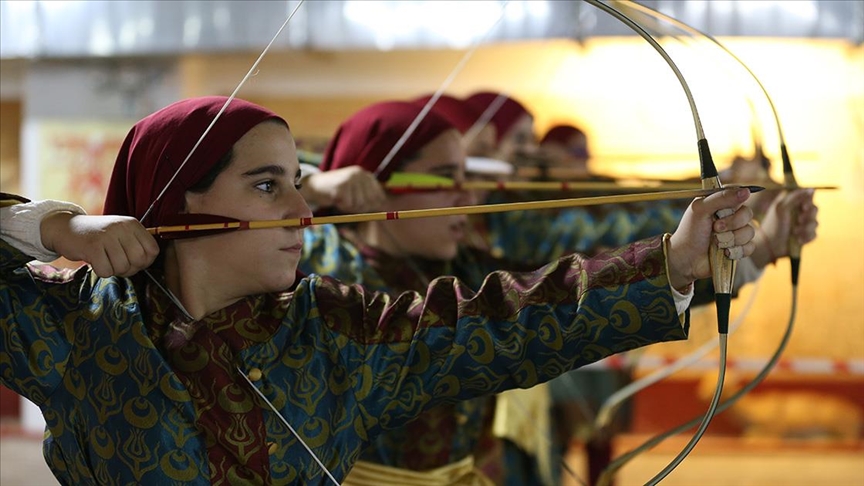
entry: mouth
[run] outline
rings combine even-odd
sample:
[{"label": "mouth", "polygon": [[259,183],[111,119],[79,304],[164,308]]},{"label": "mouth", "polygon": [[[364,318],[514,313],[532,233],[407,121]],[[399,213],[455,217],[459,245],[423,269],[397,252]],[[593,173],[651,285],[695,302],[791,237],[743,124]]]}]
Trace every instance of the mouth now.
[{"label": "mouth", "polygon": [[458,241],[463,239],[465,235],[465,225],[461,223],[459,224],[455,224],[450,226],[450,232],[454,239]]},{"label": "mouth", "polygon": [[287,252],[295,253],[299,253],[301,252],[303,247],[302,242],[297,244],[289,247],[281,248],[280,251]]}]

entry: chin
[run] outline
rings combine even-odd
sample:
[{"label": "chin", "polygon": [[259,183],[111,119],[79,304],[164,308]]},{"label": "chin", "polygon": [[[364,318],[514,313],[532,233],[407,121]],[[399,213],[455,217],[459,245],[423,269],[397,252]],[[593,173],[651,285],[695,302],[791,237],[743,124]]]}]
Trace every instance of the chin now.
[{"label": "chin", "polygon": [[267,279],[263,283],[266,293],[279,293],[288,290],[296,282],[296,268],[292,267],[289,272],[283,273],[276,275],[269,275]]},{"label": "chin", "polygon": [[278,281],[271,282],[267,284],[265,289],[265,293],[281,293],[286,291],[290,289],[296,280],[292,274],[292,278],[285,278]]},{"label": "chin", "polygon": [[447,246],[435,248],[433,252],[431,252],[431,257],[438,260],[447,261],[454,259],[458,253],[458,245],[447,245]]}]

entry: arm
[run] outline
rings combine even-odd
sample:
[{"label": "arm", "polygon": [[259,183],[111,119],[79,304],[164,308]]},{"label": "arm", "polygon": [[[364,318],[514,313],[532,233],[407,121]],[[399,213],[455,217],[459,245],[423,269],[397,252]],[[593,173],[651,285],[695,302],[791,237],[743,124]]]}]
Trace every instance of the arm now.
[{"label": "arm", "polygon": [[58,256],[43,246],[38,232],[40,219],[45,215],[59,211],[82,211],[77,206],[53,201],[30,203],[23,199],[16,199],[4,194],[0,218],[0,259],[2,271],[0,290],[0,378],[4,385],[37,404],[43,403],[60,383],[71,346],[66,336],[62,319],[54,312],[53,303],[63,302],[65,311],[72,308],[78,295],[70,285],[62,285],[73,277],[71,271],[60,271],[47,266],[35,267],[27,264],[33,260],[55,260]]},{"label": "arm", "polygon": [[345,213],[370,211],[377,210],[386,198],[383,187],[373,174],[358,166],[352,166],[324,172],[304,165],[303,170],[304,175],[300,192],[312,208],[323,208],[332,207]]},{"label": "arm", "polygon": [[305,229],[303,235],[304,239],[301,259],[298,269],[307,275],[311,274],[328,275],[346,283],[355,283],[363,285],[369,289],[382,291],[388,288],[376,271],[372,269],[361,254],[358,248],[341,235],[336,226],[327,224],[312,226]]},{"label": "arm", "polygon": [[741,207],[732,215],[714,222],[713,214],[723,207],[738,207],[750,194],[745,190],[727,190],[692,203],[677,231],[669,238],[668,259],[660,236],[587,259],[574,254],[531,273],[493,272],[476,293],[454,277],[442,277],[432,282],[425,297],[407,292],[395,298],[366,292],[359,286],[346,287],[327,279],[313,279],[308,287],[315,309],[300,310],[303,314],[320,316],[323,327],[333,334],[356,396],[366,414],[366,428],[399,426],[431,406],[519,387],[530,387],[569,370],[614,354],[656,342],[686,338],[686,325],[677,314],[671,288],[689,287],[695,279],[707,277],[707,246],[726,240],[729,254],[738,258],[752,254],[753,229],[748,225],[753,213]]},{"label": "arm", "polygon": [[311,289],[325,327],[337,336],[334,341],[344,343],[340,350],[358,399],[369,413],[367,426],[397,427],[431,406],[519,387],[528,387],[550,379],[563,372],[613,354],[655,342],[686,338],[686,326],[677,315],[666,275],[662,239],[658,237],[589,259],[571,255],[531,273],[491,273],[476,294],[452,277],[437,278],[430,286],[425,299],[411,292],[392,299],[382,294],[367,294],[359,286],[341,287],[329,279],[314,280]]},{"label": "arm", "polygon": [[71,347],[69,334],[73,331],[64,327],[67,318],[88,295],[81,285],[91,276],[91,268],[84,266],[76,272],[26,264],[33,259],[54,260],[60,256],[90,262],[94,274],[131,274],[148,265],[159,251],[156,242],[135,219],[112,216],[86,216],[80,208],[72,204],[53,201],[42,201],[14,204],[9,195],[4,195],[0,218],[0,231],[3,280],[0,286],[0,315],[3,337],[0,343],[0,375],[5,385],[38,404],[42,402],[60,382]]},{"label": "arm", "polygon": [[32,202],[20,197],[3,193],[1,194],[3,205],[0,211],[2,215],[2,239],[18,250],[24,255],[27,255],[38,261],[48,262],[58,259],[60,255],[44,246],[42,238],[40,225],[44,218],[61,213],[70,214],[85,214],[84,210],[75,204],[59,201],[48,200]]},{"label": "arm", "polygon": [[484,216],[491,251],[519,261],[544,262],[573,252],[592,253],[603,247],[614,247],[674,230],[686,207],[677,205],[672,201],[661,201],[640,206],[632,205],[617,205],[599,210],[593,210],[579,207],[554,211],[493,213]]}]

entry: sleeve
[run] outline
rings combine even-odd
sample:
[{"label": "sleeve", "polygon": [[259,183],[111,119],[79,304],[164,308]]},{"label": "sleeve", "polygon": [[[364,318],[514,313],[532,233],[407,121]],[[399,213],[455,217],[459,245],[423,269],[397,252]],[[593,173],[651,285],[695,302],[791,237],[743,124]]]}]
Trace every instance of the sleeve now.
[{"label": "sleeve", "polygon": [[57,259],[61,256],[47,249],[42,244],[40,229],[41,220],[52,213],[66,211],[76,214],[87,214],[80,206],[66,202],[50,200],[38,201],[14,204],[4,204],[0,210],[0,237],[14,248],[38,261],[49,262]]},{"label": "sleeve", "polygon": [[365,291],[361,286],[345,286],[325,276],[307,280],[314,310],[337,344],[357,399],[365,413],[364,419],[367,429],[399,427],[429,407],[520,387],[527,388],[604,357],[656,342],[686,339],[688,320],[677,315],[667,277],[662,237],[652,238],[588,259],[573,254],[530,273],[492,272],[476,293],[454,277],[440,277],[430,284],[425,298],[415,293],[406,292],[394,298]]},{"label": "sleeve", "polygon": [[560,210],[544,211],[492,213],[486,216],[485,226],[488,232],[488,240],[492,253],[519,261],[543,262],[552,260],[573,252],[592,254],[600,248],[618,247],[642,239],[674,231],[686,208],[673,201],[659,201],[640,205],[617,205],[601,208],[569,208]]},{"label": "sleeve", "polygon": [[355,246],[341,236],[335,225],[326,224],[312,226],[305,229],[303,234],[304,240],[301,260],[298,267],[301,272],[308,275],[312,274],[327,275],[341,281],[355,283],[374,290],[382,290],[388,288],[374,270],[370,268],[366,261]]},{"label": "sleeve", "polygon": [[[65,312],[70,312],[74,307],[67,302],[75,302],[77,295],[69,286],[56,285],[43,280],[48,274],[37,276],[27,264],[32,258],[10,245],[5,239],[0,239],[0,254],[2,277],[0,284],[0,383],[39,405],[45,401],[62,381],[71,346],[64,331],[62,316],[57,315],[51,302],[58,297],[65,297],[67,304]],[[57,296],[58,293],[69,292],[64,296]]]},{"label": "sleeve", "polygon": [[[311,163],[307,162],[301,160],[299,166],[301,170],[301,183],[306,183],[306,179],[311,176],[322,172],[318,166]],[[311,203],[311,200],[306,202],[310,205],[310,209],[314,211],[321,209],[315,205]]]},{"label": "sleeve", "polygon": [[321,169],[317,166],[310,163],[301,161],[300,165],[301,173],[301,181],[307,177],[321,172]]}]

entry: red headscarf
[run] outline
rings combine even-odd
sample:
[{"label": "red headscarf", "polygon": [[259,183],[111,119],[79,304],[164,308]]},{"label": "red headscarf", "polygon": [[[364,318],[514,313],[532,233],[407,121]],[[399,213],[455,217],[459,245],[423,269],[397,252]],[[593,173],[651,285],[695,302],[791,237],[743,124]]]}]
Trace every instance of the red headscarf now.
[{"label": "red headscarf", "polygon": [[[356,165],[374,173],[423,108],[411,102],[391,101],[372,105],[359,111],[342,124],[326,148],[320,168],[325,171]],[[454,127],[443,118],[430,111],[423,119],[378,177],[379,181],[386,181],[399,166],[404,158],[413,155],[445,131]]]},{"label": "red headscarf", "polygon": [[[117,157],[104,205],[103,214],[126,215],[141,219],[149,207],[173,177],[194,146],[226,101],[226,97],[210,96],[183,100],[172,104],[146,117],[134,125],[127,136]],[[179,222],[177,216],[183,206],[185,192],[201,180],[222,156],[248,131],[265,120],[274,119],[286,122],[274,113],[247,101],[234,98],[164,194],[143,223],[148,226]]]},{"label": "red headscarf", "polygon": [[[517,101],[511,98],[498,93],[490,92],[481,92],[468,97],[465,102],[482,116],[487,109],[494,103],[501,105],[492,116],[490,121],[495,125],[497,131],[496,142],[500,142],[509,131],[523,115],[531,116],[530,112],[521,104]],[[503,96],[503,102],[498,98]]]},{"label": "red headscarf", "polygon": [[[478,119],[482,113],[477,111],[463,100],[444,94],[442,94],[432,106],[431,111],[439,115],[444,118],[463,134],[467,133]],[[432,98],[432,94],[415,99],[413,103],[417,104],[422,107]]]},{"label": "red headscarf", "polygon": [[572,137],[581,134],[585,135],[583,131],[570,125],[557,125],[550,129],[544,136],[540,143],[541,144],[548,142],[557,142],[563,145],[568,145]]}]

